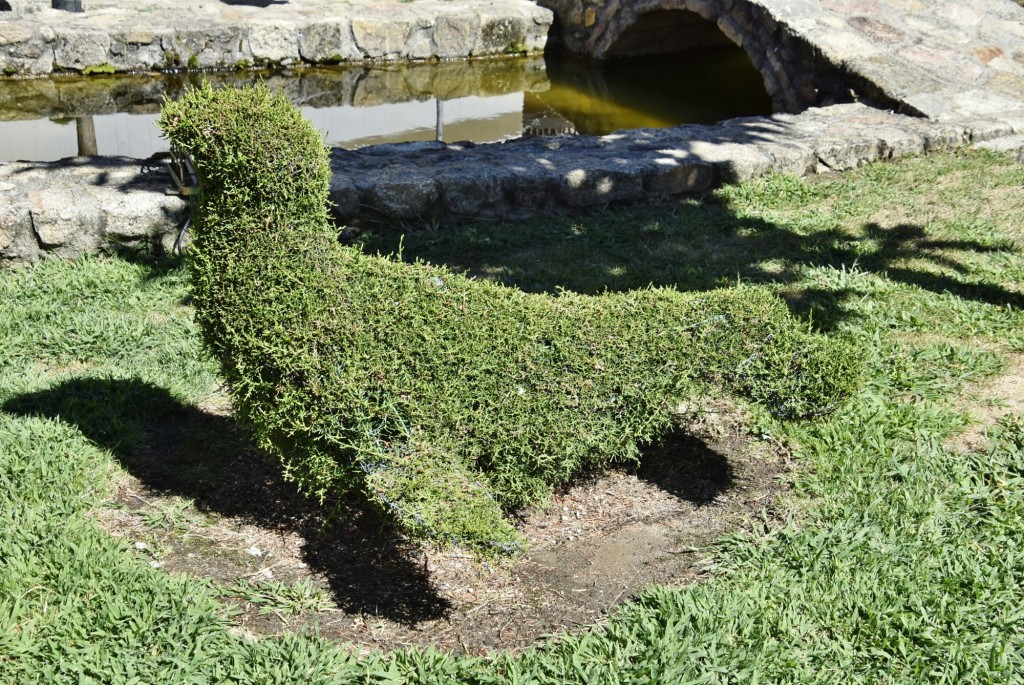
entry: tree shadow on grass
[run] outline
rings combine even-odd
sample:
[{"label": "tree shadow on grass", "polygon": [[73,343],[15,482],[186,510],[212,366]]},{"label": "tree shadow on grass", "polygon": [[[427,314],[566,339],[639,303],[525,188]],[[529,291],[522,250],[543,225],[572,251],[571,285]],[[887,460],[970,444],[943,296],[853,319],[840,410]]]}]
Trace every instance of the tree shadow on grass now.
[{"label": "tree shadow on grass", "polygon": [[266,529],[296,533],[304,539],[303,557],[311,570],[326,577],[338,606],[348,612],[376,615],[409,625],[445,616],[451,606],[433,587],[414,544],[397,534],[383,517],[355,498],[337,503],[337,515],[329,518],[323,507],[300,495],[292,484],[283,481],[278,466],[252,444],[244,431],[232,418],[211,414],[181,403],[165,389],[138,379],[76,378],[38,392],[21,395],[4,402],[2,410],[15,415],[47,417],[73,424],[93,443],[112,452],[124,468],[155,493],[192,499],[199,510],[220,516],[234,518]]},{"label": "tree shadow on grass", "polygon": [[1019,251],[1012,243],[936,238],[923,227],[905,223],[889,226],[872,223],[857,231],[837,228],[809,233],[758,218],[738,217],[727,205],[710,198],[699,202],[636,206],[629,209],[551,216],[511,225],[499,223],[452,226],[440,231],[401,234],[385,230],[370,232],[356,239],[369,253],[401,254],[404,261],[424,260],[531,292],[553,293],[563,289],[588,294],[666,285],[685,291],[701,291],[743,282],[777,284],[794,313],[812,320],[816,328],[826,332],[852,316],[847,302],[864,295],[863,285],[831,283],[826,287],[804,283],[807,268],[830,268],[841,274],[872,274],[937,293],[948,292],[965,299],[1000,306],[1024,307],[1024,296],[1001,285],[971,280],[970,260],[984,254]]}]

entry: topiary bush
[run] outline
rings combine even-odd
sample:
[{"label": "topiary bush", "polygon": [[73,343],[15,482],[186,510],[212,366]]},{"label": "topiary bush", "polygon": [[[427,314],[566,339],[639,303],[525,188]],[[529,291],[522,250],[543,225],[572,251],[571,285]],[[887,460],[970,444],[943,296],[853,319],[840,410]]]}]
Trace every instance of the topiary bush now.
[{"label": "topiary bush", "polygon": [[530,294],[421,263],[407,264],[340,245],[326,213],[330,171],[321,137],[287,101],[262,87],[216,91],[206,85],[165,106],[159,123],[174,145],[193,159],[200,181],[190,256],[193,303],[206,345],[218,359],[239,416],[252,426],[261,444],[279,456],[287,476],[308,493],[326,500],[353,488],[390,513],[409,534],[484,549],[515,551],[521,543],[504,511],[546,498],[553,487],[589,468],[636,458],[640,447],[669,430],[672,410],[681,400],[714,387],[750,397],[786,418],[815,416],[832,410],[854,387],[860,368],[851,348],[807,331],[767,290],[743,287],[694,294],[659,288],[597,296]]}]

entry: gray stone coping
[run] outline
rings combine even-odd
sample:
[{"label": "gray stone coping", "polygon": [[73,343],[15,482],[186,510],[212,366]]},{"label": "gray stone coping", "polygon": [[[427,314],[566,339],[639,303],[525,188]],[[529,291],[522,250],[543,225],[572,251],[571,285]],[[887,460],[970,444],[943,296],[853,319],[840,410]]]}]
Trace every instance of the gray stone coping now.
[{"label": "gray stone coping", "polygon": [[[731,120],[720,125],[631,130],[600,137],[525,138],[493,144],[412,143],[333,151],[331,197],[339,229],[381,219],[398,226],[484,218],[511,218],[702,193],[722,183],[743,181],[771,172],[801,175],[847,170],[869,162],[947,149],[1019,135],[1001,123],[982,120],[973,124],[938,123],[851,104],[809,110],[801,114]],[[50,163],[0,164],[0,266],[24,265],[49,256],[73,257],[98,250],[146,247],[169,251],[187,214],[186,200],[164,192],[172,185],[161,163],[121,158],[76,158]]]},{"label": "gray stone coping", "polygon": [[744,181],[771,171],[797,175],[849,169],[864,163],[964,145],[973,138],[973,128],[943,124],[872,109],[857,103],[809,110],[801,114],[736,119],[714,126],[688,125],[665,129],[627,130],[604,136],[521,138],[497,144],[414,143],[376,146],[354,151],[335,150],[332,157],[333,181],[331,195],[339,222],[348,223],[379,216],[390,220],[431,221],[480,217],[499,218],[704,192],[720,183]]}]

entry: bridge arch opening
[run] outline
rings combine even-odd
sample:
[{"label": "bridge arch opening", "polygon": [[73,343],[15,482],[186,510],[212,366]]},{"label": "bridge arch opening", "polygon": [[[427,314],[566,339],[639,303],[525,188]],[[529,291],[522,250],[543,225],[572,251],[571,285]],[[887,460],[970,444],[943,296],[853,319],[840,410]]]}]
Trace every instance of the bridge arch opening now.
[{"label": "bridge arch opening", "polygon": [[765,56],[765,51],[757,46],[762,45],[766,36],[757,34],[739,37],[740,28],[726,16],[732,31],[723,31],[715,17],[706,18],[696,11],[683,7],[667,7],[662,6],[631,16],[631,23],[622,27],[620,23],[618,34],[614,29],[606,31],[592,53],[599,60],[611,62],[657,61],[665,57],[691,60],[693,55],[720,55],[732,65],[732,80],[744,84],[755,100],[765,97],[771,102],[769,111],[802,111],[807,105],[793,87],[791,75],[786,73],[781,63]]},{"label": "bridge arch opening", "polygon": [[704,18],[692,11],[681,9],[658,9],[641,15],[617,37],[604,53],[605,58],[614,59],[671,54],[697,50],[705,50],[724,47],[736,47],[734,43],[720,30],[715,22]]}]

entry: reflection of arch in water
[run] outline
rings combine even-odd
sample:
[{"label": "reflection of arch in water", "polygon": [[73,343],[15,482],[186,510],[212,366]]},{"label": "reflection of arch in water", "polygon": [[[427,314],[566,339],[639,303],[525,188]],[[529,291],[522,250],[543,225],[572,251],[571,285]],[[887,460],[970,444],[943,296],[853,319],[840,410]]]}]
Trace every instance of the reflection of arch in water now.
[{"label": "reflection of arch in water", "polygon": [[[566,128],[566,124],[582,134],[602,135],[623,129],[670,127],[681,124],[710,124],[735,117],[771,114],[773,107],[759,75],[741,50],[731,44],[713,50],[610,62],[595,70],[592,63],[572,57],[546,56],[546,64],[549,86],[545,91],[526,93],[524,97],[524,127]],[[533,120],[556,116],[566,122],[561,126],[548,123],[534,125]]]},{"label": "reflection of arch in water", "polygon": [[573,122],[557,111],[548,106],[534,94],[524,93],[522,137],[549,136],[576,136],[579,132]]},{"label": "reflection of arch in water", "polygon": [[679,53],[688,53],[734,45],[739,46],[759,73],[776,111],[797,112],[810,107],[849,101],[851,97],[839,71],[825,60],[814,48],[796,36],[771,16],[767,10],[750,0],[639,0],[624,7],[625,3],[612,0],[601,5],[585,5],[582,10],[577,0],[540,0],[542,4],[553,10],[557,17],[558,42],[571,52],[600,61]]}]

